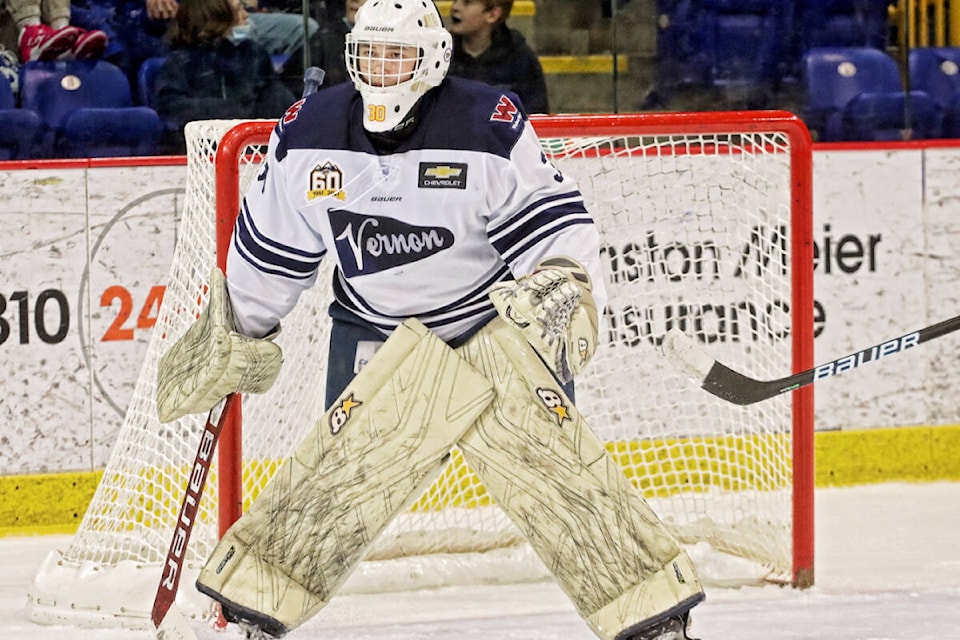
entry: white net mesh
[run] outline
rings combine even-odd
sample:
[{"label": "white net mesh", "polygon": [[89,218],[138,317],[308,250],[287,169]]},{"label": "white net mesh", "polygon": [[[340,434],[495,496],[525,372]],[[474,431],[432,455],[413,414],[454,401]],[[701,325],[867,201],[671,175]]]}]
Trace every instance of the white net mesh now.
[{"label": "white net mesh", "polygon": [[[759,131],[705,136],[695,132],[647,137],[626,129],[623,135],[543,138],[543,146],[560,170],[576,177],[603,234],[610,298],[606,312],[606,339],[577,388],[577,405],[631,478],[684,543],[709,543],[714,549],[756,561],[773,580],[791,580],[793,543],[791,437],[794,410],[789,395],[748,407],[734,407],[708,395],[670,368],[654,349],[672,325],[700,338],[718,359],[757,378],[775,378],[791,373],[791,243],[790,135]],[[95,624],[132,616],[146,621],[202,426],[202,416],[188,417],[168,425],[157,424],[154,400],[156,366],[160,356],[189,326],[205,302],[205,283],[216,260],[214,156],[221,138],[236,122],[210,121],[189,124],[187,200],[163,305],[120,437],[95,496],[71,545],[40,571],[30,593],[30,616],[39,621],[90,618]],[[243,399],[243,494],[246,502],[256,497],[280,460],[293,449],[323,410],[330,274],[329,260],[314,289],[304,295],[279,336],[286,362],[271,392]],[[451,463],[415,506],[393,523],[368,556],[370,561],[424,554],[477,553],[523,543],[456,452]],[[189,571],[194,571],[216,541],[217,471],[214,465],[191,541]],[[266,128],[259,123],[260,140],[234,157],[242,186],[253,177],[263,154]],[[131,578],[110,579],[108,575],[138,574],[146,592],[131,598]],[[96,587],[83,577],[98,575]]]}]

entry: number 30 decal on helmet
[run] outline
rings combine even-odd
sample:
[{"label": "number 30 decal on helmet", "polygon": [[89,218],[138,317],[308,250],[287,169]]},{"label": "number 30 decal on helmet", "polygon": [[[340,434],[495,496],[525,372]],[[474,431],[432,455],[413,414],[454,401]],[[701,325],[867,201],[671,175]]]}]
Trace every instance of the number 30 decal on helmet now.
[{"label": "number 30 decal on helmet", "polygon": [[363,100],[365,108],[364,128],[372,132],[390,131],[402,123],[421,97],[429,90],[442,82],[448,70],[452,52],[452,37],[443,26],[437,8],[431,0],[369,0],[358,9],[354,28],[346,35],[345,56],[348,72]]}]

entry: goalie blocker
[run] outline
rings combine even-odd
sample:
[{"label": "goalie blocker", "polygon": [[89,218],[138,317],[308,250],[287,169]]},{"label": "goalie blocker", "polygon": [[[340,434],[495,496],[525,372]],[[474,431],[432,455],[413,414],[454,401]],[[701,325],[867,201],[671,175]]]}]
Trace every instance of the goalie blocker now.
[{"label": "goalie blocker", "polygon": [[263,393],[271,387],[280,370],[282,359],[281,348],[272,341],[280,329],[261,339],[244,336],[235,331],[232,306],[227,292],[225,276],[218,267],[211,271],[209,300],[201,315],[161,358],[157,372],[157,409],[160,422],[170,422],[188,414],[205,412],[230,393]]},{"label": "goalie blocker", "polygon": [[222,603],[228,619],[254,625],[276,637],[302,624],[325,605],[355,567],[368,546],[397,513],[408,506],[439,473],[453,446],[458,446],[491,495],[523,533],[592,630],[603,640],[682,639],[688,611],[704,597],[693,563],[628,480],[577,411],[528,341],[498,316],[455,351],[415,320],[407,320],[380,348],[281,468],[255,503],[228,531],[202,569],[197,588]]}]

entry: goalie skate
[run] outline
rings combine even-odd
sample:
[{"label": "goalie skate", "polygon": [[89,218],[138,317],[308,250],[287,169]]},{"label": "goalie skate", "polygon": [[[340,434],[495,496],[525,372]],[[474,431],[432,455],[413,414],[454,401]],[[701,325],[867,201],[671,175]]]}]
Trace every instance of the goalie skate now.
[{"label": "goalie skate", "polygon": [[617,640],[697,640],[687,635],[687,628],[689,620],[689,612],[682,615],[668,618],[635,633],[627,630],[618,636]]},{"label": "goalie skate", "polygon": [[244,640],[272,640],[276,637],[271,635],[256,625],[244,622],[240,622],[238,625],[243,634]]}]

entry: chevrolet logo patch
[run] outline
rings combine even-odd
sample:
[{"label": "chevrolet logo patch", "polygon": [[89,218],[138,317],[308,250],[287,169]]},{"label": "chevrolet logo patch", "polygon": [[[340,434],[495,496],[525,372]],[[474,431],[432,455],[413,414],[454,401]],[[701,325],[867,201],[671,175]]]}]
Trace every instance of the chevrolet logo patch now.
[{"label": "chevrolet logo patch", "polygon": [[419,167],[418,188],[445,188],[466,189],[467,163],[438,163],[420,162]]}]

